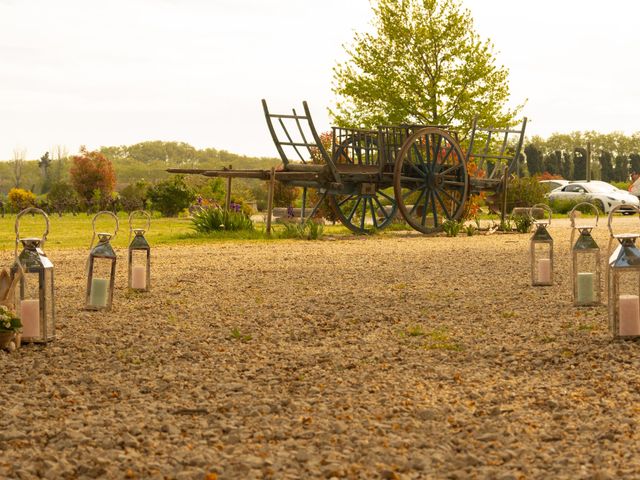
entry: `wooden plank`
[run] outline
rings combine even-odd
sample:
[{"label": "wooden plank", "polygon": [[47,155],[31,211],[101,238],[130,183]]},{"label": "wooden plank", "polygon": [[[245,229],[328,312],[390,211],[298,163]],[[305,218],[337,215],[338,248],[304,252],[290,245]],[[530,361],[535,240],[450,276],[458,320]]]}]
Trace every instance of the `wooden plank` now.
[{"label": "wooden plank", "polygon": [[271,225],[273,209],[273,201],[275,185],[275,168],[271,168],[268,195],[267,215],[266,224],[266,232],[269,237],[271,234]]}]

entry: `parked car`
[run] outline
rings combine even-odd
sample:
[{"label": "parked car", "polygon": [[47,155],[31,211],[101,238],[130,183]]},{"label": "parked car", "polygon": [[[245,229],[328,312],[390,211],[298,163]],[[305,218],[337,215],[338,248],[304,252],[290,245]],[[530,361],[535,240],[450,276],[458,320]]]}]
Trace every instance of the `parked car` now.
[{"label": "parked car", "polygon": [[[571,182],[552,191],[548,194],[548,198],[552,201],[556,200],[587,201],[594,203],[603,213],[608,213],[614,206],[621,205],[626,205],[638,207],[640,204],[640,200],[634,195],[626,191],[617,188],[603,181]],[[624,212],[625,208],[621,207],[622,213],[634,213],[633,209],[629,207],[628,212]]]},{"label": "parked car", "polygon": [[549,192],[557,188],[567,185],[569,181],[562,179],[553,179],[551,180],[540,180],[539,183],[545,187],[547,191],[548,192]]}]

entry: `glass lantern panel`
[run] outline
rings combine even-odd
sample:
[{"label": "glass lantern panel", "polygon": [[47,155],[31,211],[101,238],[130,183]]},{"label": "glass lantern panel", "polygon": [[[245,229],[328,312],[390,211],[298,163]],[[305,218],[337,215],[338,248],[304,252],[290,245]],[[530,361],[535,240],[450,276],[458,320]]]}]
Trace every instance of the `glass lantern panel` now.
[{"label": "glass lantern panel", "polygon": [[133,289],[147,289],[147,260],[148,250],[134,250],[131,251],[131,275],[130,284]]},{"label": "glass lantern panel", "polygon": [[540,243],[536,242],[532,245],[534,245],[534,255],[536,259],[544,258],[549,259],[551,256],[551,243]]},{"label": "glass lantern panel", "polygon": [[20,282],[18,300],[16,304],[17,312],[21,320],[23,327],[23,335],[25,339],[40,338],[43,333],[40,318],[40,276],[39,272],[24,272],[24,275]]},{"label": "glass lantern panel", "polygon": [[107,258],[95,257],[93,263],[92,275],[91,280],[89,304],[96,307],[106,307],[109,303],[109,294],[111,287],[111,272],[113,260]]},{"label": "glass lantern panel", "polygon": [[54,301],[54,294],[53,287],[54,283],[53,278],[54,273],[52,269],[45,269],[44,274],[44,284],[45,306],[45,320],[47,323],[47,335],[51,337],[55,335]]},{"label": "glass lantern panel", "polygon": [[550,285],[553,276],[552,247],[551,243],[544,243],[534,242],[532,245],[531,270],[532,268],[532,281],[533,285]]},{"label": "glass lantern panel", "polygon": [[576,273],[583,272],[588,272],[595,273],[596,269],[597,269],[599,256],[597,251],[577,251],[575,258],[575,269]]},{"label": "glass lantern panel", "polygon": [[615,309],[613,313],[617,321],[613,323],[619,330],[613,334],[626,337],[633,336],[640,336],[640,271],[633,269],[615,271],[613,277],[613,291],[615,298],[611,299]]}]

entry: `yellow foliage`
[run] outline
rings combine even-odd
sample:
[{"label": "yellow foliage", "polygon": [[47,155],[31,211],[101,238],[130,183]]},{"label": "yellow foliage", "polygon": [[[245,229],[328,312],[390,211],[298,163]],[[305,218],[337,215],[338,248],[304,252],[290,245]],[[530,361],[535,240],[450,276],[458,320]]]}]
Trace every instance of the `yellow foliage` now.
[{"label": "yellow foliage", "polygon": [[36,196],[33,192],[19,188],[12,188],[8,193],[8,199],[11,206],[16,210],[21,210],[35,205]]}]

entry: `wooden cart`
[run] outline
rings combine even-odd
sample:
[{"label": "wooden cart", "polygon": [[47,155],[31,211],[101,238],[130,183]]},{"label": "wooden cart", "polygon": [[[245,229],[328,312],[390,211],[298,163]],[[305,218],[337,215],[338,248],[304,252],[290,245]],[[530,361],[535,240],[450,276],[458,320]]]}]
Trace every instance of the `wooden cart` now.
[{"label": "wooden cart", "polygon": [[[427,233],[439,230],[445,220],[459,220],[464,213],[470,194],[490,192],[499,195],[503,219],[506,212],[506,189],[508,175],[515,170],[522,147],[526,124],[526,117],[518,128],[507,129],[481,128],[475,120],[468,138],[468,149],[463,150],[458,134],[447,127],[418,125],[381,126],[374,130],[332,127],[331,152],[325,148],[313,122],[307,103],[303,102],[303,111],[280,114],[271,113],[264,99],[262,103],[268,128],[283,165],[280,170],[236,170],[168,169],[173,173],[201,174],[209,177],[249,178],[276,181],[303,189],[302,218],[314,217],[325,200],[331,205],[341,223],[354,232],[363,234],[383,229],[392,223],[398,215],[417,231]],[[470,176],[468,166],[472,163],[476,174]]]}]

